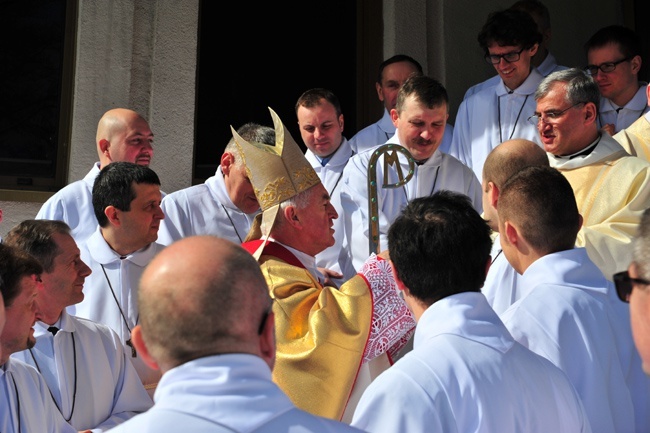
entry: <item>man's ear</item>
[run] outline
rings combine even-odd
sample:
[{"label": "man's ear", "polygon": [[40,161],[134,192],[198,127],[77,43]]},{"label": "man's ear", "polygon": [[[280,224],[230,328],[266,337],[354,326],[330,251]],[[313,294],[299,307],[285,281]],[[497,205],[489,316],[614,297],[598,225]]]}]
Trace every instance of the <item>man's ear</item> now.
[{"label": "man's ear", "polygon": [[400,278],[398,274],[398,272],[391,260],[391,267],[395,282],[398,289],[399,290],[404,292],[404,294],[405,294],[409,293],[409,289],[408,289]]},{"label": "man's ear", "polygon": [[504,233],[500,235],[507,237],[506,238],[511,245],[516,246],[520,244],[520,235],[517,228],[509,221],[504,221]]},{"label": "man's ear", "polygon": [[380,84],[380,83],[375,82],[376,92],[377,90],[378,99],[382,102],[384,101],[384,97],[381,85]]},{"label": "man's ear", "polygon": [[120,225],[121,222],[119,218],[119,211],[115,206],[109,205],[104,209],[104,213],[108,219],[110,224],[115,225]]},{"label": "man's ear", "polygon": [[272,370],[274,366],[276,355],[275,324],[274,326],[274,314],[271,310],[265,319],[260,337],[260,353],[262,357]]},{"label": "man's ear", "polygon": [[220,162],[221,170],[225,176],[229,175],[230,173],[231,168],[234,163],[234,158],[232,154],[228,152],[224,152],[221,157]]},{"label": "man's ear", "polygon": [[499,195],[499,189],[494,182],[488,181],[488,193],[489,201],[490,205],[496,209],[497,207]]},{"label": "man's ear", "polygon": [[135,350],[137,351],[137,355],[141,357],[144,363],[149,367],[155,370],[160,370],[159,366],[157,362],[151,355],[146,345],[142,336],[141,325],[136,325],[133,329],[131,333],[131,341],[134,346]]},{"label": "man's ear", "polygon": [[594,103],[587,103],[585,106],[585,123],[588,124],[595,122],[596,122],[597,118],[597,111],[596,107]]},{"label": "man's ear", "polygon": [[642,60],[640,56],[638,55],[632,58],[630,62],[631,64],[632,71],[633,73],[638,74],[642,64]]},{"label": "man's ear", "polygon": [[390,110],[390,115],[393,123],[396,128],[398,127],[399,114],[395,108],[394,108]]},{"label": "man's ear", "polygon": [[296,210],[295,206],[289,206],[285,207],[283,211],[284,212],[284,216],[286,220],[286,223],[290,224],[295,228],[299,229],[302,228],[302,224],[296,211]]},{"label": "man's ear", "polygon": [[637,263],[633,261],[634,262],[631,262],[628,268],[628,272],[630,277],[633,278],[639,278],[639,271]]},{"label": "man's ear", "polygon": [[102,154],[106,154],[107,153],[110,146],[110,142],[109,141],[105,139],[101,139],[99,142],[99,148]]}]

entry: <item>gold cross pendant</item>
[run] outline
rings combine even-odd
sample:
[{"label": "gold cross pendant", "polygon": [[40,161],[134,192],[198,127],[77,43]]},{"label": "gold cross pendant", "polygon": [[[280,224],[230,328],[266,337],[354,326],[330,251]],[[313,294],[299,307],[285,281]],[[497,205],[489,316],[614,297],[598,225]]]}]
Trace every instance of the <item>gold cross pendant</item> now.
[{"label": "gold cross pendant", "polygon": [[131,338],[129,338],[126,342],[126,346],[127,344],[130,348],[131,346],[132,357],[137,357],[137,353],[135,348],[132,342]]}]

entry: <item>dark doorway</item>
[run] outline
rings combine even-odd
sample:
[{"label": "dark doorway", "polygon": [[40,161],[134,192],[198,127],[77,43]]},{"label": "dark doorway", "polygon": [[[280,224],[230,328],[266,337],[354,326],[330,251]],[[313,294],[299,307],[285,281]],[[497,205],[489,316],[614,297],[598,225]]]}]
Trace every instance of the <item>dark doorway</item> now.
[{"label": "dark doorway", "polygon": [[193,183],[199,183],[214,174],[224,147],[231,137],[230,125],[236,128],[249,121],[273,126],[267,106],[276,111],[298,144],[303,145],[298,129],[294,108],[295,102],[302,92],[313,87],[326,87],[339,97],[346,121],[345,136],[350,137],[357,129],[357,2],[346,0],[332,0],[324,3],[312,2],[289,3],[296,8],[269,2],[231,2],[227,13],[219,2],[202,0],[200,7],[195,155]]}]

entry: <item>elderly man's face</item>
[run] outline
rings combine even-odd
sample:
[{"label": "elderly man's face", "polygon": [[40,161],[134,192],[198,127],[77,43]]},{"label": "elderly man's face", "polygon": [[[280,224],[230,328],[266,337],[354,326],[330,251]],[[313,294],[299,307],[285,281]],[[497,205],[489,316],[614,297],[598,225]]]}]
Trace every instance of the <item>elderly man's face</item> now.
[{"label": "elderly man's face", "polygon": [[319,183],[312,187],[310,194],[309,203],[304,209],[296,209],[297,216],[304,228],[300,235],[306,240],[311,251],[303,251],[311,255],[316,255],[334,244],[335,240],[334,237],[333,220],[339,217],[337,212],[331,203],[329,194],[322,184],[323,183]]}]

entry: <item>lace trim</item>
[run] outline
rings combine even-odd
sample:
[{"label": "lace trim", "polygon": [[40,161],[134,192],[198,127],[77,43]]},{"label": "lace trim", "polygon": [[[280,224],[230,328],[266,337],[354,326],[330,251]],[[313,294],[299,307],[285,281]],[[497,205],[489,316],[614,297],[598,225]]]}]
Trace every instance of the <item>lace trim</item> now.
[{"label": "lace trim", "polygon": [[373,298],[373,310],[370,334],[363,356],[363,362],[367,362],[382,354],[387,353],[391,361],[394,357],[407,343],[415,330],[415,319],[400,295],[395,283],[391,265],[389,261],[381,259],[373,253],[362,267],[360,273],[365,277],[369,284]]}]

